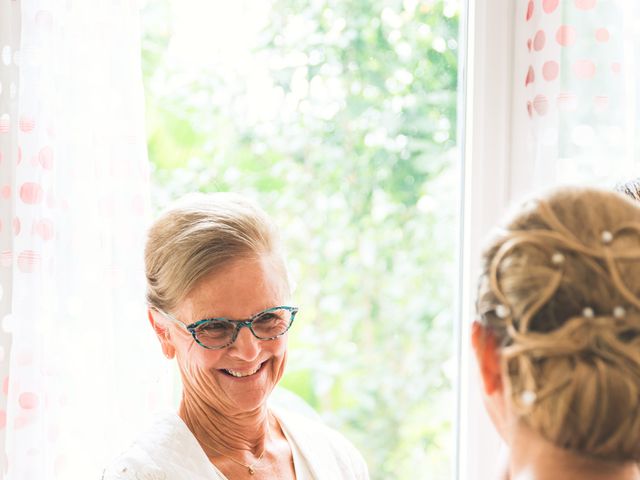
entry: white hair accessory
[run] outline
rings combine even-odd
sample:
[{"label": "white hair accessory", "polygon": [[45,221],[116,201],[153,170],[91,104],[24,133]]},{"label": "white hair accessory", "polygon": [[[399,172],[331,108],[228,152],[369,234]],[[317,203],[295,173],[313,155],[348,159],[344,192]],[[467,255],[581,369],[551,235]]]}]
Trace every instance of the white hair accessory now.
[{"label": "white hair accessory", "polygon": [[591,307],[587,307],[583,309],[582,314],[585,318],[593,318],[594,316],[594,312],[592,308]]},{"label": "white hair accessory", "polygon": [[618,319],[621,319],[625,317],[626,313],[626,311],[624,307],[620,306],[616,306],[613,310],[613,316]]},{"label": "white hair accessory", "polygon": [[522,392],[520,397],[523,404],[527,406],[530,406],[534,404],[537,398],[537,397],[536,393],[530,390],[526,390]]},{"label": "white hair accessory", "polygon": [[561,253],[560,252],[556,252],[552,255],[551,260],[552,264],[557,265],[561,265],[563,264],[565,260],[565,256]]},{"label": "white hair accessory", "polygon": [[500,304],[498,305],[497,305],[495,309],[495,313],[498,317],[503,319],[508,317],[510,314],[510,309],[504,305]]},{"label": "white hair accessory", "polygon": [[604,244],[609,244],[613,240],[613,236],[611,232],[606,230],[604,231],[603,231],[601,235],[601,239]]}]

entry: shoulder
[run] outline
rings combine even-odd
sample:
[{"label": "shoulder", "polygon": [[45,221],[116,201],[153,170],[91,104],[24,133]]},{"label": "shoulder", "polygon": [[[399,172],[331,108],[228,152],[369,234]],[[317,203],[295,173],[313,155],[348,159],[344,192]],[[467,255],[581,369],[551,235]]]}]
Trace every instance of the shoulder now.
[{"label": "shoulder", "polygon": [[352,442],[339,432],[315,419],[293,412],[278,410],[274,412],[302,452],[308,458],[312,456],[314,463],[333,460],[342,473],[346,474],[346,478],[351,478],[359,480],[369,479],[367,466],[364,459]]},{"label": "shoulder", "polygon": [[169,413],[158,416],[153,424],[146,430],[127,448],[104,469],[101,480],[169,480],[174,476],[170,470],[177,463],[181,460],[176,458],[176,451],[181,451],[187,457],[189,450],[189,432],[176,414]]},{"label": "shoulder", "polygon": [[167,480],[166,474],[162,469],[140,445],[135,443],[116,458],[103,470],[101,480]]}]

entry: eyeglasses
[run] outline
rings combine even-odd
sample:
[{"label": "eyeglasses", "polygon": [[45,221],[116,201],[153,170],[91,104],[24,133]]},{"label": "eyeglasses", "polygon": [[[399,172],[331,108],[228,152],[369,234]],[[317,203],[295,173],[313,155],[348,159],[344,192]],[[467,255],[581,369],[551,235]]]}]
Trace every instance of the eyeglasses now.
[{"label": "eyeglasses", "polygon": [[181,326],[189,332],[200,346],[209,349],[222,349],[228,347],[236,340],[241,328],[247,327],[255,337],[261,340],[273,340],[285,334],[291,326],[298,311],[298,307],[284,306],[277,306],[258,313],[245,320],[232,320],[225,318],[213,318],[200,320],[191,324],[187,325],[169,314],[155,307],[152,307],[163,315]]}]

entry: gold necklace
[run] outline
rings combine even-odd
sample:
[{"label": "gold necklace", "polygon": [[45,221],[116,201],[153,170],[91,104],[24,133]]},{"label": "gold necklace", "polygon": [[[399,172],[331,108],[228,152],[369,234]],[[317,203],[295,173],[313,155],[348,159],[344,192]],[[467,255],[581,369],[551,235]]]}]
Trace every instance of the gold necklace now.
[{"label": "gold necklace", "polygon": [[266,451],[266,446],[265,448],[255,462],[251,464],[246,464],[237,460],[230,456],[225,454],[222,452],[210,446],[209,447],[217,453],[223,456],[237,464],[247,468],[249,475],[255,475],[255,469],[256,465],[260,462],[264,455]]},{"label": "gold necklace", "polygon": [[268,418],[267,421],[267,434],[265,438],[265,447],[262,452],[255,461],[251,464],[246,464],[220,451],[210,445],[206,445],[210,448],[217,453],[232,461],[237,464],[247,468],[249,474],[254,475],[256,466],[262,459],[266,451],[266,442],[270,435],[270,423]]}]

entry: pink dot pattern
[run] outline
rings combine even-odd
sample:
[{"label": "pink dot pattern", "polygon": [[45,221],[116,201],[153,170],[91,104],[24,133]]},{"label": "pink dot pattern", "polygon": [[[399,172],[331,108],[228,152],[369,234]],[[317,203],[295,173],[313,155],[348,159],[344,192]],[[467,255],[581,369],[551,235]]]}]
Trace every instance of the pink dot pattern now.
[{"label": "pink dot pattern", "polygon": [[542,68],[543,78],[548,81],[553,81],[558,77],[559,71],[559,64],[556,60],[551,60],[544,63]]},{"label": "pink dot pattern", "polygon": [[[610,111],[613,103],[617,100],[615,85],[622,69],[621,54],[622,46],[610,24],[593,25],[598,17],[599,8],[607,8],[595,0],[571,0],[563,3],[558,0],[532,0],[526,4],[523,23],[520,27],[529,33],[526,39],[526,48],[519,54],[528,59],[524,72],[525,106],[527,116],[533,120],[558,113],[569,114],[577,110],[587,109],[595,113]],[[612,61],[602,64],[602,49],[607,49]]]},{"label": "pink dot pattern", "polygon": [[582,79],[588,79],[593,77],[596,73],[596,67],[594,62],[590,60],[579,60],[574,63],[573,68],[575,74],[577,78]]},{"label": "pink dot pattern", "polygon": [[[143,248],[149,212],[149,176],[144,127],[143,88],[140,74],[138,14],[128,2],[68,1],[60,2],[6,0],[0,3],[3,28],[10,25],[21,35],[0,35],[0,274],[0,424],[0,478],[49,480],[80,478],[87,471],[102,469],[104,452],[113,445],[113,438],[138,419],[150,421],[149,400],[169,399],[156,375],[148,376],[157,357],[155,350],[138,344],[135,339],[149,337],[145,323],[129,320],[144,317],[144,293],[139,255]],[[125,350],[136,358],[132,363],[116,361]],[[84,420],[97,411],[102,413],[90,424]],[[135,389],[127,397],[114,392]],[[87,448],[86,438],[92,439],[92,448]],[[8,455],[6,439],[12,439]]]},{"label": "pink dot pattern", "polygon": [[24,392],[19,395],[18,399],[18,403],[21,408],[27,410],[31,410],[37,408],[39,404],[39,398],[37,394],[33,392]]},{"label": "pink dot pattern", "polygon": [[543,11],[548,14],[552,13],[558,7],[559,1],[560,0],[544,0],[543,3]]},{"label": "pink dot pattern", "polygon": [[576,40],[576,31],[574,27],[570,25],[561,25],[558,29],[556,35],[556,39],[558,43],[563,46],[569,46],[574,44]]}]

